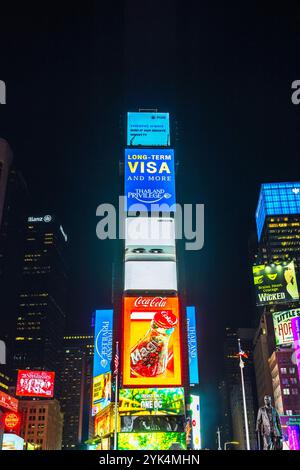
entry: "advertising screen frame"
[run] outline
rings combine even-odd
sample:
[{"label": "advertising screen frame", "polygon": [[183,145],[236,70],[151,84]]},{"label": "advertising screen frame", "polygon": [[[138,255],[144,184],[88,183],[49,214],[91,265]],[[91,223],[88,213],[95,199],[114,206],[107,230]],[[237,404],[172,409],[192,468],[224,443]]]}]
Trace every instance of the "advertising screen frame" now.
[{"label": "advertising screen frame", "polygon": [[[148,415],[165,416],[170,416],[185,415],[185,396],[183,387],[153,388],[142,388],[122,388],[119,392],[119,412],[120,416],[126,415],[133,416],[144,416]],[[171,394],[173,402],[167,397]]]},{"label": "advertising screen frame", "polygon": [[[126,127],[127,131],[126,136],[126,142],[128,147],[170,147],[170,117],[169,112],[147,112],[127,112],[127,118]],[[163,117],[165,122],[160,126],[163,130],[160,135],[156,134],[155,138],[151,139],[152,132],[147,133],[147,129],[140,129],[135,132],[146,133],[149,135],[140,136],[138,135],[133,135],[133,127],[139,125],[147,126],[151,126],[151,122],[155,120],[153,117],[161,119],[161,121]],[[138,137],[137,139],[134,137]]]},{"label": "advertising screen frame", "polygon": [[[18,370],[17,386],[16,391],[16,396],[27,397],[52,398],[54,397],[55,373],[56,372],[50,371],[26,370]],[[48,380],[50,384],[48,388],[45,393],[37,392],[27,392],[24,388],[21,381],[25,379],[33,382],[33,388],[39,384],[35,384],[35,381],[44,381]]]},{"label": "advertising screen frame", "polygon": [[[128,388],[181,387],[183,382],[182,371],[182,363],[181,324],[181,316],[179,300],[177,296],[170,297],[150,296],[123,296],[123,352],[122,357],[123,387]],[[150,331],[150,324],[154,314],[158,312],[164,312],[171,311],[177,318],[177,324],[172,333],[172,337],[169,343],[173,348],[170,356],[168,355],[168,363],[173,364],[173,377],[166,377],[170,368],[166,367],[165,371],[159,376],[148,377],[144,376],[133,377],[131,374],[130,356],[132,359],[132,354],[131,349],[136,348],[139,344],[143,344],[143,339]],[[144,330],[137,334],[137,327],[138,323]],[[145,355],[149,358],[148,346],[146,346]],[[137,341],[131,339],[134,332]],[[148,315],[147,320],[143,319]],[[157,352],[156,348],[152,352]]]},{"label": "advertising screen frame", "polygon": [[[186,450],[186,437],[185,433],[169,432],[155,432],[151,433],[118,433],[118,450],[168,450],[172,450],[174,445],[175,444],[180,446],[182,450]],[[138,440],[131,447],[128,445],[129,441],[134,439]],[[168,439],[172,441],[167,443],[168,447],[167,448],[165,444]],[[122,440],[123,442],[124,449],[122,447]],[[178,448],[176,445],[176,451]]]},{"label": "advertising screen frame", "polygon": [[292,345],[293,341],[292,323],[292,319],[295,318],[300,317],[300,308],[294,308],[296,309],[291,309],[283,311],[273,312],[272,316],[275,336],[275,340],[276,346],[285,346]]},{"label": "advertising screen frame", "polygon": [[199,384],[199,377],[198,354],[198,350],[196,314],[196,310],[195,306],[186,306],[187,324],[187,333],[188,345],[189,367],[189,374],[190,384]]}]

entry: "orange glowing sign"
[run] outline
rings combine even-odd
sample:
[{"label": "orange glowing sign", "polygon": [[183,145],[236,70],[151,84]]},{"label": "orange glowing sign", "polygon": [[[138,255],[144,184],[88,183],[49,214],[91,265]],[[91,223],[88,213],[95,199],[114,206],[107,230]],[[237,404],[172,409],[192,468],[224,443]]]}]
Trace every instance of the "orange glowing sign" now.
[{"label": "orange glowing sign", "polygon": [[3,415],[4,432],[7,433],[13,433],[18,434],[20,429],[21,419],[21,414],[17,412],[5,412]]},{"label": "orange glowing sign", "polygon": [[123,325],[123,385],[128,387],[178,386],[182,384],[180,328],[180,318],[178,297],[157,297],[142,296],[138,297],[124,297]]}]

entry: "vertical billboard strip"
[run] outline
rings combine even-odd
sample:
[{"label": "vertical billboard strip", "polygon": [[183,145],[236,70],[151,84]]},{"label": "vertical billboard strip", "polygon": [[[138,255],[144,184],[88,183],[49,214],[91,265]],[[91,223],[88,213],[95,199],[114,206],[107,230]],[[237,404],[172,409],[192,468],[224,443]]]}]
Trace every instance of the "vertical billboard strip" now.
[{"label": "vertical billboard strip", "polygon": [[187,320],[188,346],[189,366],[189,370],[190,384],[199,384],[198,356],[197,340],[196,319],[196,310],[194,306],[186,306]]},{"label": "vertical billboard strip", "polygon": [[291,320],[293,335],[294,344],[295,352],[295,360],[297,365],[298,371],[298,377],[300,382],[300,317],[296,317]]},{"label": "vertical billboard strip", "polygon": [[94,348],[93,382],[93,406],[92,415],[96,414],[111,402],[111,371],[112,349],[113,325],[113,310],[109,309],[105,310],[97,310],[95,313],[95,325]]}]

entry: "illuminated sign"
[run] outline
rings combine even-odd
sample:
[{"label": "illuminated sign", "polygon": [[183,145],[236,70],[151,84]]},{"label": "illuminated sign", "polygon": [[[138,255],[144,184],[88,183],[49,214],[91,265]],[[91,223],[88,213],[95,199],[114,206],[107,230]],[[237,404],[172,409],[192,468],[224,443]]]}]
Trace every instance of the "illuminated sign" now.
[{"label": "illuminated sign", "polygon": [[193,449],[196,450],[200,450],[201,448],[201,439],[200,418],[200,397],[196,395],[190,395],[191,402],[190,403],[191,417],[192,433],[192,437]]},{"label": "illuminated sign", "polygon": [[13,411],[17,411],[18,409],[18,400],[15,398],[9,395],[4,392],[0,391],[0,407]]},{"label": "illuminated sign", "polygon": [[2,450],[11,450],[15,451],[24,450],[24,439],[17,435],[12,433],[5,433],[3,436]]},{"label": "illuminated sign", "polygon": [[4,426],[4,432],[7,433],[12,433],[19,434],[21,422],[21,413],[17,412],[8,411],[4,413],[2,417],[2,421]]},{"label": "illuminated sign", "polygon": [[292,318],[300,317],[300,309],[298,308],[296,309],[291,309],[286,311],[278,312],[273,312],[273,320],[275,335],[276,346],[289,345],[293,344],[293,335],[291,322]]},{"label": "illuminated sign", "polygon": [[95,416],[95,436],[106,436],[113,432],[114,428],[114,415],[113,411],[114,411],[113,407],[107,407],[107,408],[99,413]]},{"label": "illuminated sign", "polygon": [[113,324],[113,310],[96,310],[95,315],[94,355],[94,359],[93,376],[96,377],[102,374],[109,372],[111,367],[112,353],[112,346]]},{"label": "illuminated sign", "polygon": [[296,317],[291,320],[292,329],[293,335],[293,344],[295,351],[294,363],[295,362],[296,362],[298,370],[298,378],[300,382],[300,317]]},{"label": "illuminated sign", "polygon": [[179,386],[182,382],[181,359],[180,326],[180,318],[178,297],[124,297],[123,324],[123,386],[151,387],[156,386]]},{"label": "illuminated sign", "polygon": [[138,416],[125,415],[121,417],[121,432],[136,432],[140,433],[149,432],[185,432],[185,416],[158,416],[154,415]]},{"label": "illuminated sign", "polygon": [[109,373],[102,374],[93,378],[93,402],[92,415],[95,415],[104,408],[110,404],[111,400],[111,372],[107,372]]},{"label": "illuminated sign", "polygon": [[54,394],[54,384],[55,374],[54,372],[38,371],[22,370],[18,370],[18,376],[16,394],[17,396],[40,397],[52,398]]},{"label": "illuminated sign", "polygon": [[168,217],[164,218],[152,217],[134,217],[125,219],[125,261],[176,261],[175,248],[175,219]]},{"label": "illuminated sign", "polygon": [[120,415],[133,415],[131,416],[140,415],[144,416],[147,415],[184,415],[185,411],[184,400],[184,389],[180,387],[176,388],[159,388],[153,389],[145,388],[133,389],[135,388],[125,389],[120,389],[119,394],[119,411]]},{"label": "illuminated sign", "polygon": [[[125,195],[127,198],[127,205],[124,209],[128,211],[132,210],[151,211],[151,204],[164,205],[164,212],[169,212],[171,207],[176,204],[175,191],[174,149],[162,150],[144,149],[140,152],[126,148],[125,153]],[[138,207],[138,203],[144,205]],[[176,209],[172,207],[172,212]]]},{"label": "illuminated sign", "polygon": [[161,147],[170,145],[170,136],[169,113],[145,112],[127,112],[127,146],[159,146]]},{"label": "illuminated sign", "polygon": [[38,217],[28,217],[28,222],[34,223],[39,222],[43,222],[48,223],[52,221],[52,216],[50,215],[44,215],[46,216]]},{"label": "illuminated sign", "polygon": [[125,261],[124,291],[166,291],[177,292],[177,273],[176,262],[170,261]]},{"label": "illuminated sign", "polygon": [[288,262],[290,263],[272,264],[267,266],[263,265],[257,265],[253,266],[253,270],[254,284],[256,292],[256,301],[258,306],[282,302],[284,303],[299,300],[299,295],[295,272],[294,262]]},{"label": "illuminated sign", "polygon": [[277,215],[300,214],[300,182],[295,183],[272,183],[262,184],[256,214],[256,220],[258,239],[260,239],[266,217],[270,215]]},{"label": "illuminated sign", "polygon": [[166,450],[179,449],[186,450],[186,440],[185,433],[167,432],[155,432],[151,433],[118,433],[118,450]]},{"label": "illuminated sign", "polygon": [[190,384],[199,384],[198,361],[197,335],[196,324],[196,311],[194,306],[186,306],[187,320],[188,346],[189,360],[189,370]]}]

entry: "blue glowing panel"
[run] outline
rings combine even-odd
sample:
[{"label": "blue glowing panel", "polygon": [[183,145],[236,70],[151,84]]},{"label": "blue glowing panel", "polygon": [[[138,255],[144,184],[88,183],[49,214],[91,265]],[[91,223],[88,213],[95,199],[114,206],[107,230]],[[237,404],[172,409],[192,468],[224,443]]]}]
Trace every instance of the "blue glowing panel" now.
[{"label": "blue glowing panel", "polygon": [[162,147],[166,146],[170,146],[170,136],[169,113],[134,112],[129,112],[127,115],[127,145],[136,147],[141,146],[147,147],[156,146]]},{"label": "blue glowing panel", "polygon": [[300,214],[300,182],[295,183],[274,183],[262,184],[256,213],[256,220],[258,239],[260,239],[266,216],[271,215],[279,215]]},{"label": "blue glowing panel", "polygon": [[144,149],[140,151],[136,149],[125,149],[125,195],[126,197],[125,210],[129,210],[152,211],[156,209],[152,205],[159,205],[165,208],[160,210],[167,212],[171,210],[171,206],[175,205],[176,201],[175,194],[175,180],[174,149],[165,150],[161,149]]},{"label": "blue glowing panel", "polygon": [[197,336],[196,321],[196,311],[194,306],[186,306],[187,320],[188,347],[189,363],[189,368],[190,384],[199,384],[198,358]]},{"label": "blue glowing panel", "polygon": [[108,372],[111,370],[112,350],[113,321],[113,310],[96,310],[95,315],[95,325],[94,348],[94,361],[93,376],[96,377],[100,375]]}]

